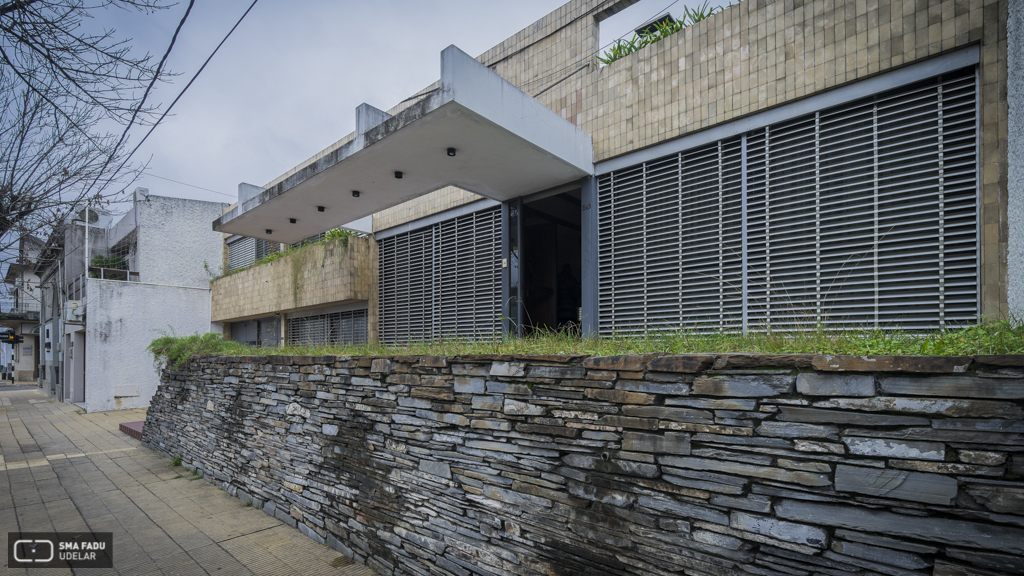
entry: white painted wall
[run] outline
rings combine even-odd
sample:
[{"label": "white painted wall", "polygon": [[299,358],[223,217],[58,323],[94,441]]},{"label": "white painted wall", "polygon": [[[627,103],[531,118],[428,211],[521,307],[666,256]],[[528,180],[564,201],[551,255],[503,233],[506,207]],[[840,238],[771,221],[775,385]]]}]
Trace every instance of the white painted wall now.
[{"label": "white painted wall", "polygon": [[86,317],[86,410],[90,412],[147,407],[158,385],[158,375],[151,355],[146,349],[149,343],[163,333],[182,335],[207,332],[211,330],[210,289],[159,285],[111,280],[89,279],[89,296]]},{"label": "white painted wall", "polygon": [[1009,111],[1008,124],[1008,253],[1008,305],[1010,314],[1024,320],[1024,2],[1010,1],[1007,25],[1008,47],[1008,75],[1007,98]]},{"label": "white painted wall", "polygon": [[211,279],[221,273],[223,258],[223,235],[212,230],[212,222],[220,216],[229,204],[140,194],[136,206],[138,213],[138,247],[137,258],[140,280],[145,283],[204,288],[208,289]]},{"label": "white painted wall", "polygon": [[37,362],[36,353],[38,346],[38,337],[31,332],[37,326],[34,324],[22,324],[15,332],[23,336],[24,342],[13,346],[12,351],[14,359],[14,374],[16,380],[26,382],[35,380],[34,374],[37,368]]}]

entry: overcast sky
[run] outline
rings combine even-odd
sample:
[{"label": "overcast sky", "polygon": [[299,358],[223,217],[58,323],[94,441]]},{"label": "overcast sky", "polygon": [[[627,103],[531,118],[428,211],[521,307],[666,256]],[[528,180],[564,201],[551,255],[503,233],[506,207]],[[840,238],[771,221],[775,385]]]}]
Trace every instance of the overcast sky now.
[{"label": "overcast sky", "polygon": [[[475,57],[559,7],[564,0],[521,0],[501,2],[473,0],[414,1],[378,0],[370,2],[261,0],[173,110],[173,116],[155,130],[134,159],[149,161],[149,175],[135,184],[160,195],[233,202],[239,182],[263,185],[354,130],[354,110],[362,101],[385,110],[439,79],[440,51],[452,43]],[[181,74],[158,91],[153,102],[168,105],[245,10],[252,0],[197,1],[169,59],[169,68]],[[188,3],[182,3],[154,15],[140,16],[118,11],[99,12],[96,23],[116,28],[119,37],[130,37],[135,47],[160,57]],[[632,29],[674,3],[670,0],[643,0],[602,25],[602,44]],[[226,196],[159,179],[155,175],[220,192]],[[686,1],[673,4],[670,12],[678,15]],[[144,133],[137,129],[132,146]]]}]

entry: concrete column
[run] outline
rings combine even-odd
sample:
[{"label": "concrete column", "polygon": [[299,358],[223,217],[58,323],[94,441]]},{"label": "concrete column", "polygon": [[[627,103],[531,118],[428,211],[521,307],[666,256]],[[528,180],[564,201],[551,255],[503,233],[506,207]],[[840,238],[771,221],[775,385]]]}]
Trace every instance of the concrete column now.
[{"label": "concrete column", "polygon": [[379,256],[378,244],[374,236],[368,236],[369,251],[369,282],[370,288],[368,302],[367,334],[369,343],[375,344],[379,342]]},{"label": "concrete column", "polygon": [[1007,183],[1008,201],[1007,209],[1008,223],[1007,285],[1009,314],[1024,320],[1024,6],[1021,2],[1011,1],[1008,8],[1007,31],[1007,82],[1008,123],[1007,162],[1008,179]]},{"label": "concrete column", "polygon": [[597,179],[594,175],[584,179],[581,194],[581,214],[582,282],[581,290],[582,302],[582,332],[584,337],[597,336],[599,327],[598,314],[598,209]]}]

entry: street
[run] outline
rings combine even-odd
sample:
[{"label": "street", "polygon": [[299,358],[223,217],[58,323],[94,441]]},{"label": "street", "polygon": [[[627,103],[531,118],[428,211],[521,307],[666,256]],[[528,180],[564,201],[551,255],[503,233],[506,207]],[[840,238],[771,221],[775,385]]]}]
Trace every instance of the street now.
[{"label": "street", "polygon": [[[177,574],[214,574],[221,576],[240,574],[374,576],[374,572],[231,496],[181,467],[171,468],[169,460],[142,446],[140,442],[119,431],[118,423],[145,420],[145,410],[85,414],[72,405],[55,403],[37,390],[0,390],[0,523],[6,551],[9,532],[92,531],[113,533],[114,569],[77,569],[74,573],[136,575]],[[33,574],[32,569],[11,568],[5,551],[3,574]],[[63,570],[47,570],[47,574],[73,573]]]}]

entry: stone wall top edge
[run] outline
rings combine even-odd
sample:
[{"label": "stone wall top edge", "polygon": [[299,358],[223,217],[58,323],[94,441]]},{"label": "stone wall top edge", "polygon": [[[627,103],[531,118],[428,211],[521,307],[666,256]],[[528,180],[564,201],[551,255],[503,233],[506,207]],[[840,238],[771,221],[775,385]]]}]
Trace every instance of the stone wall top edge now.
[{"label": "stone wall top edge", "polygon": [[[607,356],[594,356],[583,354],[498,354],[426,355],[315,356],[303,355],[195,355],[192,360],[207,363],[301,365],[329,364],[355,361],[359,366],[374,367],[373,372],[385,372],[390,370],[381,367],[397,363],[439,368],[457,364],[475,363],[512,362],[535,364],[564,364],[577,365],[586,369],[643,372],[672,372],[695,373],[710,370],[772,368],[810,369],[826,372],[903,372],[941,374],[955,374],[981,367],[1024,367],[1024,354],[957,356],[944,356],[882,355],[872,356],[797,354],[695,353],[685,354],[650,353]],[[379,364],[373,361],[387,361]]]}]

